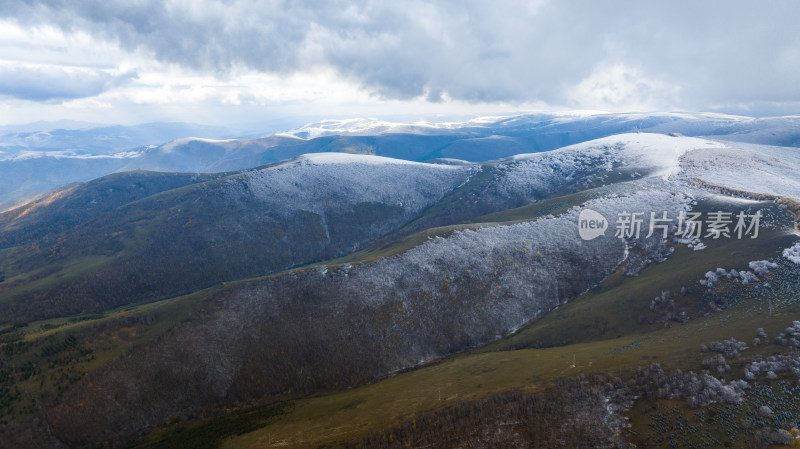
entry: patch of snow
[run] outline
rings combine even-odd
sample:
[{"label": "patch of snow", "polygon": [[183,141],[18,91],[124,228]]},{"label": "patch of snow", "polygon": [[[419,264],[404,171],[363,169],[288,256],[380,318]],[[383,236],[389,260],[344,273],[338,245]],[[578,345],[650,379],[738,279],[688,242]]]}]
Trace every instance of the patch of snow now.
[{"label": "patch of snow", "polygon": [[729,143],[727,148],[709,148],[688,152],[681,160],[681,178],[688,180],[696,179],[712,185],[754,194],[762,194],[792,197],[800,200],[800,149],[792,147],[777,147],[737,143]]},{"label": "patch of snow", "polygon": [[448,158],[437,158],[429,160],[424,163],[432,164],[453,165],[468,165],[473,166],[477,164],[475,163],[460,159]]},{"label": "patch of snow", "polygon": [[194,137],[188,137],[176,139],[161,146],[161,150],[165,153],[169,153],[173,151],[177,146],[188,144],[192,142],[198,142],[218,144],[232,143],[239,142],[238,140],[234,139],[214,139]]},{"label": "patch of snow", "polygon": [[405,123],[385,121],[374,118],[356,118],[340,120],[325,120],[315,123],[310,123],[290,131],[284,134],[310,139],[323,136],[340,135],[358,136],[362,135],[376,135],[394,133],[422,134],[439,131],[453,131],[461,128],[478,127],[487,127],[509,117],[479,117],[463,122],[441,122],[437,123],[424,121]]},{"label": "patch of snow", "polygon": [[680,160],[683,155],[692,150],[706,148],[725,148],[726,144],[712,140],[689,137],[674,137],[663,134],[643,133],[626,133],[593,140],[565,147],[551,152],[543,153],[523,154],[512,157],[513,160],[534,160],[540,158],[545,154],[569,154],[578,153],[590,156],[599,156],[605,153],[608,162],[619,163],[628,170],[637,170],[649,172],[651,176],[659,176],[666,180],[680,171]]},{"label": "patch of snow", "polygon": [[322,136],[337,135],[376,135],[390,133],[428,133],[440,131],[457,131],[462,129],[479,128],[502,130],[508,128],[516,128],[529,126],[539,126],[543,124],[568,125],[574,123],[579,126],[581,122],[593,119],[623,123],[628,122],[647,122],[656,119],[670,119],[676,121],[704,123],[735,124],[754,120],[749,117],[738,116],[715,113],[660,112],[650,113],[613,113],[597,110],[565,110],[561,111],[531,111],[518,115],[485,116],[463,121],[437,122],[422,121],[410,122],[394,122],[370,118],[353,118],[341,120],[330,119],[308,124],[285,133],[287,135],[299,136],[310,139]]},{"label": "patch of snow", "polygon": [[[551,273],[569,267],[568,272],[575,273],[575,265],[585,264],[594,274],[590,275],[583,271],[578,272],[579,281],[569,284],[574,296],[594,286],[596,282],[609,274],[625,260],[628,254],[629,241],[617,238],[612,234],[589,241],[583,241],[578,234],[577,221],[581,207],[575,207],[558,216],[549,215],[532,221],[507,225],[487,226],[476,229],[459,230],[449,236],[430,239],[406,252],[379,260],[363,268],[358,278],[364,285],[359,289],[371,292],[369,300],[378,302],[385,298],[397,297],[398,279],[422,285],[425,289],[440,285],[443,275],[450,279],[456,279],[466,276],[474,282],[485,282],[493,286],[491,295],[502,295],[503,301],[491,302],[492,312],[486,315],[503,321],[502,328],[504,332],[519,328],[545,311],[553,309],[567,301]],[[610,196],[593,199],[582,205],[608,217],[615,216],[627,208],[647,209],[656,207],[674,212],[687,207],[687,199],[683,196],[661,191],[641,191],[624,196]],[[498,260],[508,260],[500,269]],[[411,308],[413,299],[406,303]],[[399,278],[396,273],[404,273]]]},{"label": "patch of snow", "polygon": [[358,164],[381,165],[409,165],[429,167],[442,168],[448,169],[454,167],[450,165],[428,164],[380,156],[347,153],[331,152],[326,153],[313,153],[305,154],[295,159],[302,164],[303,162],[320,165],[329,164]]},{"label": "patch of snow", "polygon": [[357,204],[378,203],[391,207],[398,207],[404,215],[414,214],[433,204],[467,180],[479,168],[419,163],[376,156],[337,153],[308,154],[285,163],[244,172],[226,179],[224,187],[230,198],[234,201],[244,197],[251,197],[265,204],[265,210],[281,215],[295,213],[302,210],[323,215],[329,210],[345,211]]},{"label": "patch of snow", "polygon": [[708,198],[718,202],[726,203],[734,205],[754,205],[759,204],[764,202],[762,201],[745,198],[728,196],[711,192],[707,196]]}]

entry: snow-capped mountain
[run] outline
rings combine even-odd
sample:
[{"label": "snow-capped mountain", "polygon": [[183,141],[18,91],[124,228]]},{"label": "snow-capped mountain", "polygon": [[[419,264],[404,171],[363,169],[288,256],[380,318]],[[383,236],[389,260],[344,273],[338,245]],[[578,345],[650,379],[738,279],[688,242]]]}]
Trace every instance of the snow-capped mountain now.
[{"label": "snow-capped mountain", "polygon": [[400,123],[369,119],[329,120],[304,126],[289,132],[268,137],[241,139],[218,139],[230,136],[231,130],[155,124],[129,128],[123,127],[7,134],[0,155],[0,207],[7,208],[62,184],[86,181],[109,173],[134,169],[186,172],[215,172],[244,169],[291,158],[307,153],[332,152],[371,154],[415,161],[450,159],[483,162],[524,153],[537,153],[612,135],[629,132],[676,133],[691,136],[709,136],[715,139],[781,146],[800,146],[800,117],[753,118],[709,113],[637,113],[619,114],[566,112],[555,114],[528,114],[504,117],[484,117],[461,122],[434,122]]},{"label": "snow-capped mountain", "polygon": [[336,120],[327,120],[308,124],[285,133],[306,139],[336,135],[365,136],[385,134],[416,134],[425,135],[455,133],[467,135],[489,135],[502,131],[515,133],[529,131],[534,129],[547,130],[567,129],[571,126],[577,126],[583,129],[594,126],[607,126],[631,124],[641,131],[650,130],[657,132],[661,130],[652,129],[666,123],[680,123],[681,129],[688,132],[692,129],[708,131],[709,127],[718,127],[751,122],[753,118],[713,113],[692,113],[674,112],[652,113],[606,113],[590,111],[565,111],[558,113],[532,113],[520,115],[494,116],[479,117],[465,121],[437,122],[420,121],[411,123],[393,122],[372,118],[360,118]]}]

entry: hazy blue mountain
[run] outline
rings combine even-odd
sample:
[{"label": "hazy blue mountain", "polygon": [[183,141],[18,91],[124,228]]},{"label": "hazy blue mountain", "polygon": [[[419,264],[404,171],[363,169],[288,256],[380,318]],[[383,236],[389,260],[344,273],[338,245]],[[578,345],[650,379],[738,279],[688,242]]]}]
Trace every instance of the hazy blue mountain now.
[{"label": "hazy blue mountain", "polygon": [[376,155],[414,161],[454,159],[476,162],[494,160],[522,153],[536,153],[621,133],[634,132],[674,133],[690,136],[710,136],[716,139],[780,146],[800,146],[800,116],[755,118],[706,113],[642,113],[575,115],[565,114],[527,114],[510,117],[491,117],[451,123],[395,123],[369,119],[330,120],[309,124],[283,134],[243,139],[227,139],[237,132],[226,128],[170,123],[156,123],[127,127],[105,127],[82,129],[59,129],[42,132],[16,132],[0,137],[0,211],[63,184],[86,181],[110,173],[137,169],[182,172],[213,172],[244,169],[316,152],[338,152]]},{"label": "hazy blue mountain", "polygon": [[[40,150],[67,151],[94,155],[115,153],[140,146],[155,145],[175,139],[190,136],[210,138],[225,138],[237,136],[236,131],[223,127],[208,126],[184,123],[148,123],[130,126],[89,126],[79,127],[82,122],[54,123],[38,122],[30,125],[15,128],[0,135],[0,151],[13,154],[25,150]],[[74,127],[52,128],[50,126],[61,124]]]},{"label": "hazy blue mountain", "polygon": [[59,129],[70,130],[74,130],[94,128],[105,126],[104,124],[66,119],[50,121],[39,120],[35,122],[16,124],[4,125],[0,126],[0,130],[3,134],[12,133],[41,132]]}]

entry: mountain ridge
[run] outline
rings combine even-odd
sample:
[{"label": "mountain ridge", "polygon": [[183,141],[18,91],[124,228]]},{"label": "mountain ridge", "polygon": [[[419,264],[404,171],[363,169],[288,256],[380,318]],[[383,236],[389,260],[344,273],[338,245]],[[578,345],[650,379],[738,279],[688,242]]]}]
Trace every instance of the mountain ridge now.
[{"label": "mountain ridge", "polygon": [[[6,209],[62,184],[89,180],[112,172],[136,169],[163,171],[208,172],[244,169],[298,156],[305,153],[334,151],[373,154],[415,161],[450,158],[482,162],[523,153],[547,151],[580,142],[627,132],[675,132],[691,136],[709,135],[719,139],[786,146],[800,146],[800,117],[749,118],[708,113],[663,113],[571,115],[565,114],[539,114],[481,118],[470,121],[420,125],[354,120],[356,128],[344,126],[335,121],[323,122],[321,126],[310,124],[293,131],[263,137],[228,140],[219,142],[182,136],[178,139],[151,146],[129,147],[113,153],[90,153],[68,150],[71,146],[65,141],[55,149],[45,150],[33,147],[7,148],[0,155],[0,188],[1,208]],[[323,129],[315,139],[297,139],[304,129]]]}]

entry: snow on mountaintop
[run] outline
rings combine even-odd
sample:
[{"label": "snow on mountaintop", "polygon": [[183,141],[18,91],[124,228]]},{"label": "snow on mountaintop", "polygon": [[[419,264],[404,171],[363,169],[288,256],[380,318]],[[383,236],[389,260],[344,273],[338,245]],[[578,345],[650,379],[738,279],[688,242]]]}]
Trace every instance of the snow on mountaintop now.
[{"label": "snow on mountaintop", "polygon": [[421,134],[452,131],[471,128],[488,128],[512,124],[516,125],[520,122],[533,120],[540,121],[544,118],[564,117],[583,118],[596,114],[596,111],[571,111],[567,112],[541,113],[530,115],[484,116],[464,121],[440,122],[419,121],[406,123],[385,121],[374,118],[357,118],[338,120],[330,119],[315,123],[310,123],[285,134],[310,139],[322,136],[337,135],[348,135],[357,136],[376,135],[392,133],[404,133]]},{"label": "snow on mountaintop", "polygon": [[512,157],[512,160],[535,160],[546,158],[559,157],[573,159],[578,155],[584,158],[590,158],[599,159],[612,164],[620,164],[629,170],[639,170],[648,172],[652,176],[660,176],[666,179],[680,171],[680,158],[689,151],[705,148],[725,148],[725,144],[715,141],[697,138],[645,133],[629,133],[611,136],[565,147],[551,152],[523,154]]},{"label": "snow on mountaintop", "polygon": [[554,112],[532,112],[523,114],[479,117],[464,121],[438,122],[419,121],[406,123],[386,121],[373,118],[357,118],[338,120],[331,119],[305,125],[281,135],[293,136],[310,139],[322,136],[340,135],[363,136],[394,133],[431,134],[460,131],[468,132],[482,129],[488,133],[493,129],[500,130],[509,128],[530,127],[537,128],[550,125],[565,125],[583,122],[588,120],[615,121],[620,123],[642,121],[642,126],[651,126],[646,121],[656,119],[669,119],[688,122],[709,122],[717,124],[733,124],[757,120],[750,117],[738,116],[716,113],[672,112],[632,113],[610,113],[602,111],[558,111]]},{"label": "snow on mountaintop", "polygon": [[326,120],[316,123],[310,123],[284,134],[309,139],[323,136],[338,135],[374,135],[394,133],[426,133],[440,131],[450,131],[468,127],[483,126],[494,123],[505,117],[481,117],[463,122],[442,122],[438,123],[423,121],[405,123],[385,121],[372,118],[359,118],[339,120]]},{"label": "snow on mountaintop", "polygon": [[[793,197],[800,200],[800,149],[793,147],[777,147],[736,142],[723,142],[699,138],[646,133],[631,133],[611,136],[566,147],[550,152],[516,155],[509,160],[518,162],[527,161],[533,165],[526,170],[541,172],[541,166],[560,166],[565,173],[574,173],[591,166],[607,171],[617,167],[649,176],[657,176],[665,179],[699,181],[707,184],[751,193]],[[534,182],[529,172],[522,181]]]},{"label": "snow on mountaintop", "polygon": [[359,154],[347,153],[330,152],[326,153],[310,153],[299,156],[295,161],[302,163],[307,163],[320,165],[327,164],[366,164],[375,165],[398,164],[407,165],[430,166],[441,168],[452,168],[452,166],[446,165],[428,164],[386,157],[380,156]]},{"label": "snow on mountaintop", "polygon": [[549,152],[516,155],[508,160],[509,169],[505,182],[518,185],[514,190],[552,178],[554,173],[567,179],[578,179],[590,172],[609,172],[617,168],[647,176],[678,181],[699,181],[706,184],[750,193],[792,197],[800,200],[800,149],[792,147],[777,147],[736,142],[723,142],[699,138],[645,133],[630,133],[611,136],[574,145]]},{"label": "snow on mountaintop", "polygon": [[622,121],[630,121],[645,120],[655,118],[667,118],[675,120],[698,121],[715,121],[728,123],[732,123],[753,120],[753,118],[745,116],[739,116],[720,113],[696,112],[654,112],[640,113],[636,112],[626,113],[617,113],[599,112],[586,115],[566,113],[556,117],[553,121],[559,123],[564,123],[586,119],[587,117],[596,118],[614,119]]},{"label": "snow on mountaintop", "polygon": [[680,158],[689,151],[705,148],[724,148],[725,144],[709,140],[682,136],[678,137],[659,134],[623,134],[625,135],[614,136],[606,139],[623,143],[624,147],[623,156],[626,160],[625,165],[630,169],[655,169],[653,174],[666,179],[678,172],[680,168]]},{"label": "snow on mountaintop", "polygon": [[187,137],[173,140],[161,146],[161,148],[164,152],[168,153],[175,149],[178,146],[186,144],[193,142],[199,142],[223,145],[224,144],[238,141],[235,139],[214,139],[195,137]]},{"label": "snow on mountaintop", "polygon": [[400,207],[405,215],[412,215],[435,203],[451,191],[466,182],[477,168],[469,166],[458,166],[418,163],[375,156],[337,153],[307,154],[287,162],[259,169],[249,170],[228,179],[225,186],[232,199],[250,196],[272,205],[266,208],[276,213],[292,213],[298,209],[319,213],[328,206],[343,211],[359,203],[383,204],[389,207]]},{"label": "snow on mountaintop", "polygon": [[621,134],[551,151],[518,155],[499,161],[496,166],[497,174],[485,195],[507,198],[521,198],[525,201],[538,200],[552,196],[554,192],[573,192],[605,184],[609,177],[620,180],[641,178],[642,175],[652,178],[660,174],[664,179],[677,170],[680,156],[691,149],[723,145],[719,143],[699,139],[652,134]]},{"label": "snow on mountaintop", "polygon": [[681,179],[697,179],[712,185],[757,194],[764,194],[793,197],[800,200],[800,149],[792,147],[777,147],[739,143],[732,143],[726,148],[711,148],[689,152],[681,160]]},{"label": "snow on mountaintop", "polygon": [[381,156],[351,153],[327,152],[323,153],[307,153],[290,160],[266,168],[270,170],[280,169],[302,165],[316,165],[320,166],[329,165],[357,165],[390,166],[394,165],[413,166],[422,168],[443,169],[452,169],[472,165],[468,163],[456,164],[441,164],[411,161]]}]

